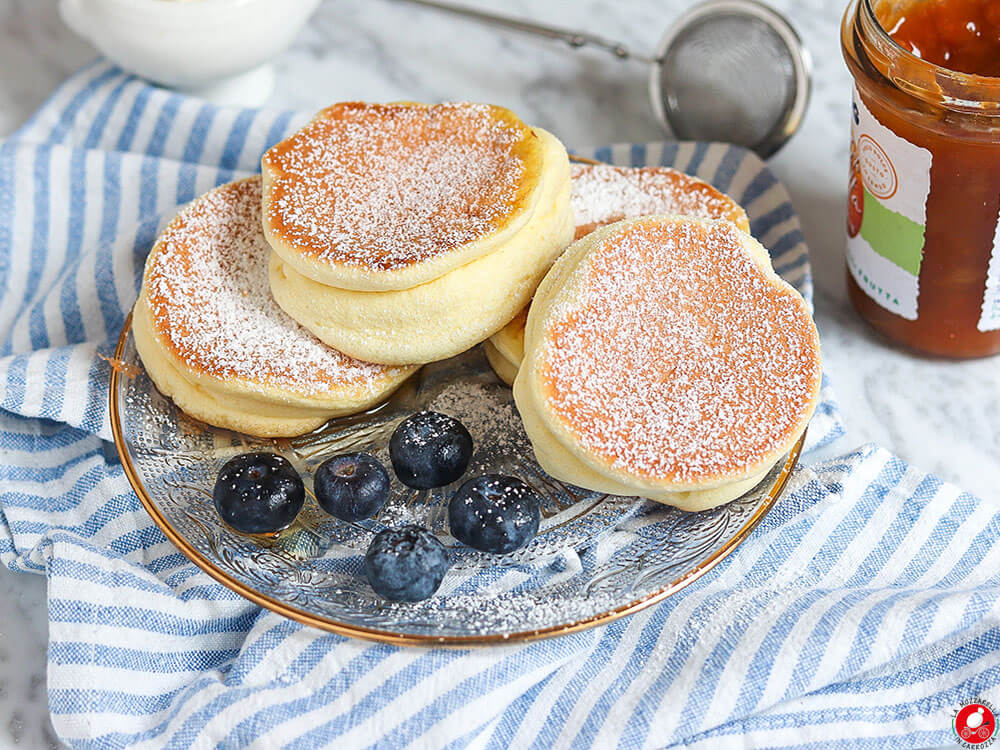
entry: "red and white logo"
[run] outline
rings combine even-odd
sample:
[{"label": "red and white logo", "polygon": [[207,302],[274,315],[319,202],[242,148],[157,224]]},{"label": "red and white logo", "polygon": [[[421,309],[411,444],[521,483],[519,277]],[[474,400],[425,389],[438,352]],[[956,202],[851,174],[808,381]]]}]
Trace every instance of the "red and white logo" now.
[{"label": "red and white logo", "polygon": [[966,748],[985,748],[993,744],[997,734],[996,717],[996,710],[992,704],[985,700],[978,699],[962,706],[953,717],[953,728],[959,745]]}]

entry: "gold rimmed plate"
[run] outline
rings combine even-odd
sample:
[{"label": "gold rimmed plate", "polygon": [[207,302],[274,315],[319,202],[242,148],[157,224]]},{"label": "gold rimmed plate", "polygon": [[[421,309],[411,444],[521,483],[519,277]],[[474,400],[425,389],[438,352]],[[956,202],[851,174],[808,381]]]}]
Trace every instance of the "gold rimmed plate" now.
[{"label": "gold rimmed plate", "polygon": [[[660,601],[697,579],[733,551],[753,530],[780,496],[798,460],[802,439],[753,491],[726,505],[700,513],[688,513],[647,500],[603,495],[567,485],[548,477],[536,463],[508,389],[493,374],[479,348],[445,362],[427,365],[381,406],[363,414],[334,420],[306,437],[279,440],[254,438],[219,429],[187,417],[151,383],[135,350],[130,315],[118,340],[110,384],[111,421],[115,443],[126,473],[141,502],[164,534],[203,571],[249,600],[299,622],[341,634],[400,645],[470,645],[522,641],[574,632],[628,615]],[[388,464],[387,443],[395,424],[420,409],[443,411],[463,421],[477,444],[468,475],[491,472],[517,475],[536,488],[543,499],[543,519],[537,538],[522,550],[499,558],[463,547],[447,534],[446,502],[459,483],[439,490],[416,492],[394,481],[389,502],[376,518],[355,524],[338,521],[322,511],[311,496],[293,526],[273,536],[242,535],[224,525],[210,500],[217,471],[229,457],[252,450],[275,450],[293,461],[311,490],[312,474],[325,457],[346,451],[367,450]],[[379,529],[410,522],[427,525],[448,545],[453,564],[435,597],[411,604],[385,602],[372,591],[361,571],[362,557],[374,533]]]}]

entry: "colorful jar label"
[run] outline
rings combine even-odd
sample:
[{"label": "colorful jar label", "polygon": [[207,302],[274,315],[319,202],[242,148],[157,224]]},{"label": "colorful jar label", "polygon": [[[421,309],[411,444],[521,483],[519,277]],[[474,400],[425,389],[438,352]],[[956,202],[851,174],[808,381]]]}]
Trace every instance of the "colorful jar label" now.
[{"label": "colorful jar label", "polygon": [[918,315],[919,277],[923,255],[927,200],[930,190],[931,152],[902,138],[878,121],[865,105],[855,87],[853,99],[850,184],[848,197],[847,240],[847,261],[850,272],[860,288],[881,306],[907,319],[914,320]]},{"label": "colorful jar label", "polygon": [[978,331],[988,331],[1000,329],[1000,215],[998,221],[994,239],[993,249],[988,267],[986,286],[981,316],[978,325]]}]

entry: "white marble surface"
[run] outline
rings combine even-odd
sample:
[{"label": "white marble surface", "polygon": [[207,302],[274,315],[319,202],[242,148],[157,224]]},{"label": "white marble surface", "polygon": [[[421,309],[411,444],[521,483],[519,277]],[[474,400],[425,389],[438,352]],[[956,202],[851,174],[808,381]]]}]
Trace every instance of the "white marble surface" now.
[{"label": "white marble surface", "polygon": [[[817,315],[827,368],[837,389],[850,434],[827,452],[840,453],[867,441],[877,441],[902,457],[992,501],[1000,502],[1000,359],[955,363],[921,359],[888,347],[861,324],[846,299],[842,257],[850,80],[839,53],[839,19],[847,0],[771,0],[797,25],[816,63],[814,94],[803,129],[773,161],[773,167],[789,188],[804,225],[815,274]],[[662,138],[646,99],[646,69],[639,63],[621,63],[596,50],[573,51],[554,43],[511,35],[388,0],[327,0],[290,50],[278,60],[278,85],[273,104],[311,109],[339,99],[488,100],[512,107],[528,121],[552,130],[571,146]],[[0,745],[47,746],[55,742],[48,724],[43,691],[46,632],[44,581],[35,576],[16,576],[0,569],[0,595],[6,604],[0,617]],[[93,50],[62,27],[53,0],[0,0],[0,136],[18,126],[60,80],[94,55]],[[692,4],[690,0],[566,0],[532,1],[466,0],[470,4],[592,30],[630,43],[636,50],[650,50],[676,11]]]}]

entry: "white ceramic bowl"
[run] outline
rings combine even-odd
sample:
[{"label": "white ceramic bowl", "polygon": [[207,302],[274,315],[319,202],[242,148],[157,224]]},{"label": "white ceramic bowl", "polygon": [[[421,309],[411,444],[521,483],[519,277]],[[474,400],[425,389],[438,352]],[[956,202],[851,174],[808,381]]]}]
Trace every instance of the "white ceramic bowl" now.
[{"label": "white ceramic bowl", "polygon": [[72,29],[95,45],[104,55],[124,69],[162,85],[194,91],[224,99],[257,98],[268,95],[274,74],[266,64],[289,45],[321,0],[61,0],[60,7],[63,18]]}]

